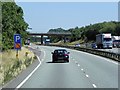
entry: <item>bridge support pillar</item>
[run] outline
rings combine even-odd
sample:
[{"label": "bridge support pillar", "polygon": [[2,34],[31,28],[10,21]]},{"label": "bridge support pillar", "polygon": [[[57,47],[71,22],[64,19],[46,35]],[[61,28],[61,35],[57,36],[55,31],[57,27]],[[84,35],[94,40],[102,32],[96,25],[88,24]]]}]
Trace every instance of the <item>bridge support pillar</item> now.
[{"label": "bridge support pillar", "polygon": [[63,37],[64,43],[66,43],[66,37],[65,36]]},{"label": "bridge support pillar", "polygon": [[34,38],[34,42],[36,42],[36,35]]},{"label": "bridge support pillar", "polygon": [[43,45],[43,35],[41,35],[41,45]]}]

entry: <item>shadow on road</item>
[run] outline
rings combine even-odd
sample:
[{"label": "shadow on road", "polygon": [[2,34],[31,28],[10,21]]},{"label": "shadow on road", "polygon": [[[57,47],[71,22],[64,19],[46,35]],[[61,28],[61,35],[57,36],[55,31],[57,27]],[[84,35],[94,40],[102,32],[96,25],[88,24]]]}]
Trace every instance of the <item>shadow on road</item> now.
[{"label": "shadow on road", "polygon": [[67,62],[59,61],[54,62],[50,61],[45,63],[65,63]]}]

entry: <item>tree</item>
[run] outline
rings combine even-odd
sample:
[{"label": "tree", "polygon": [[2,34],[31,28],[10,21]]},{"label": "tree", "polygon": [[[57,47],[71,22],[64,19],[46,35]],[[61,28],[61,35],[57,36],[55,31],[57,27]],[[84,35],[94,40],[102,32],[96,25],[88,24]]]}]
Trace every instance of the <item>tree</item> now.
[{"label": "tree", "polygon": [[[100,33],[110,33],[114,36],[115,35],[120,36],[120,22],[112,21],[110,22],[105,22],[93,24],[94,25],[91,24],[87,26],[79,28],[77,27],[66,30],[67,31],[71,32],[71,34],[72,34],[70,38],[71,38],[71,42],[74,41],[82,39],[83,40],[88,42],[91,41],[95,41],[96,39],[96,35]],[[53,31],[56,30],[54,31],[59,32],[63,30],[59,28],[57,29],[52,29],[49,31]],[[56,38],[52,38],[53,40]]]},{"label": "tree", "polygon": [[16,34],[21,34],[22,38],[22,44],[27,36],[27,31],[26,31],[28,27],[28,25],[24,20],[23,15],[23,11],[21,7],[17,6],[15,2],[2,2],[2,37],[3,35],[2,40],[3,45],[2,48],[3,50],[12,49],[14,44],[13,39],[13,35]]}]

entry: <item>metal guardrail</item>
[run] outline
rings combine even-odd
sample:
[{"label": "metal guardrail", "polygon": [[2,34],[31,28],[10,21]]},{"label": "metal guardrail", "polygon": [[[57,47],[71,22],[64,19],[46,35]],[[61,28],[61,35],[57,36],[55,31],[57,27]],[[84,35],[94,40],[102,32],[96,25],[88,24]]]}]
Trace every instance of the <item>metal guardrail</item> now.
[{"label": "metal guardrail", "polygon": [[81,47],[70,46],[56,45],[46,45],[48,46],[52,46],[63,47],[77,50],[90,53],[93,54],[101,56],[112,59],[116,61],[120,62],[120,54],[118,54],[110,52],[102,51],[94,49],[83,48]]}]

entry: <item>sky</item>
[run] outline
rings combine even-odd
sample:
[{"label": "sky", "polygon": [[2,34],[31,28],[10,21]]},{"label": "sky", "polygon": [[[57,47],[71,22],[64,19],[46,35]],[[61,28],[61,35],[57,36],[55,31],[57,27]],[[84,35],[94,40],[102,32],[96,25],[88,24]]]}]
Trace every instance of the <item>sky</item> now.
[{"label": "sky", "polygon": [[18,6],[22,7],[24,14],[24,18],[27,23],[28,23],[30,28],[32,28],[32,30],[28,30],[29,32],[40,33],[45,33],[49,31],[50,29],[61,28],[66,29],[66,30],[71,28],[75,28],[76,26],[80,27],[85,26],[92,24],[98,23],[106,21],[118,21],[118,2],[16,2]]}]

